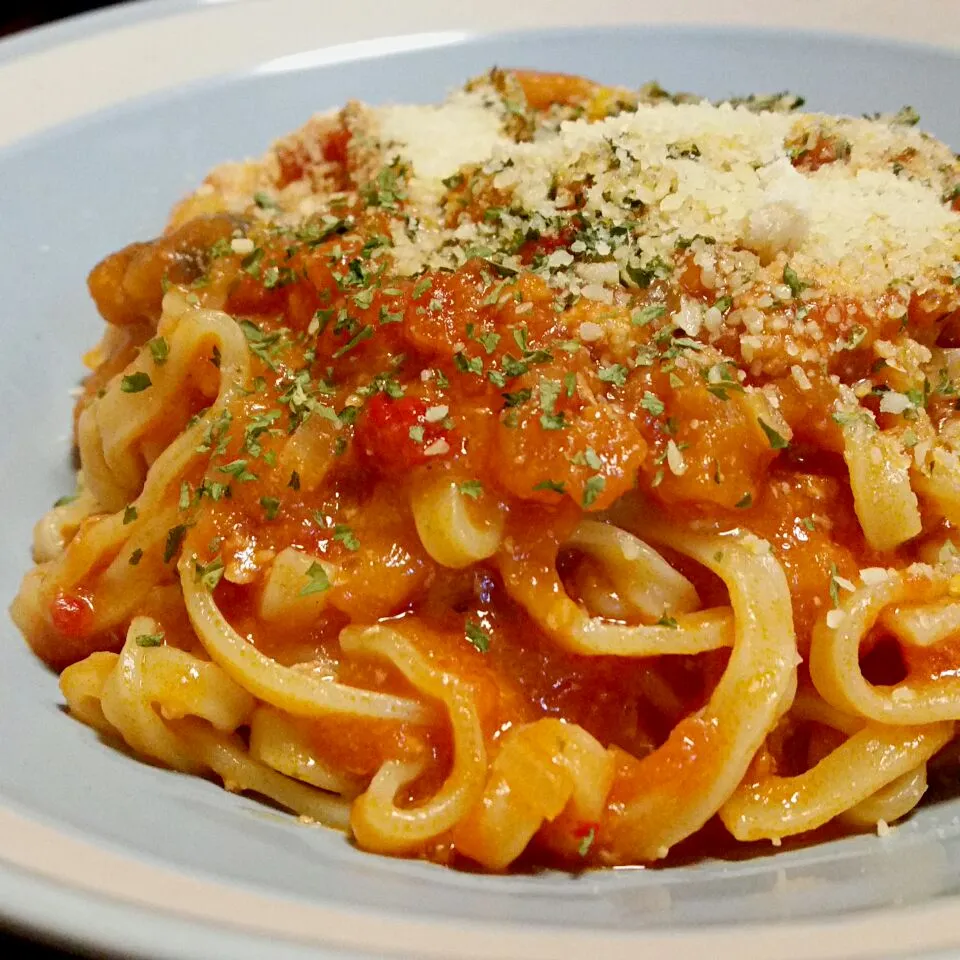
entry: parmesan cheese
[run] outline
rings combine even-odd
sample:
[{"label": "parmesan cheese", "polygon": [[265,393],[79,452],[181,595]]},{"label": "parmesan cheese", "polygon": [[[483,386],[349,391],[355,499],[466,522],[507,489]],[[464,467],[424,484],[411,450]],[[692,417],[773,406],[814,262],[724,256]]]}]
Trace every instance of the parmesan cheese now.
[{"label": "parmesan cheese", "polygon": [[[921,355],[867,336],[886,320],[902,320],[914,295],[943,290],[945,311],[960,308],[960,290],[950,281],[960,273],[960,214],[948,200],[960,180],[960,163],[945,144],[888,116],[872,119],[761,109],[682,98],[626,98],[609,117],[559,104],[544,112],[527,109],[518,86],[494,72],[452,93],[442,104],[369,106],[354,102],[340,111],[317,115],[258,162],[223,165],[185,205],[183,215],[217,209],[294,228],[305,217],[336,221],[345,196],[383,193],[380,175],[396,180],[376,201],[387,214],[388,245],[378,254],[395,277],[415,276],[426,270],[458,270],[471,256],[484,258],[504,277],[531,270],[545,280],[570,338],[606,349],[629,367],[635,336],[621,309],[640,291],[661,280],[680,294],[655,327],[671,326],[688,338],[723,347],[743,376],[791,376],[799,391],[811,391],[826,357],[864,345],[915,382]],[[328,135],[347,131],[349,186],[323,147]],[[889,390],[879,400],[883,413],[910,414],[908,394]],[[304,169],[292,182],[286,173],[292,155]],[[866,377],[855,400],[872,392],[874,384]],[[531,258],[518,252],[528,240],[537,249]],[[233,242],[235,253],[248,250],[243,238]],[[261,194],[271,201],[268,209],[254,201]],[[677,281],[689,275],[696,288]],[[805,164],[806,151],[820,158]]]},{"label": "parmesan cheese", "polygon": [[831,609],[826,616],[826,624],[831,629],[835,629],[839,628],[845,619],[845,614],[842,610],[836,609]]},{"label": "parmesan cheese", "polygon": [[433,442],[424,448],[424,455],[430,457],[443,455],[449,452],[450,448],[448,441],[441,438]]},{"label": "parmesan cheese", "polygon": [[913,406],[911,400],[903,394],[893,391],[888,391],[883,393],[880,403],[880,408],[881,412],[896,414],[901,414]]},{"label": "parmesan cheese", "polygon": [[436,405],[427,408],[424,414],[424,420],[429,423],[435,423],[441,421],[447,416],[450,408],[446,405]]},{"label": "parmesan cheese", "polygon": [[860,577],[864,584],[870,586],[875,586],[883,582],[888,578],[889,574],[885,568],[877,567],[869,567],[860,570]]},{"label": "parmesan cheese", "polygon": [[394,154],[411,164],[415,178],[438,181],[455,173],[465,165],[485,162],[496,149],[510,142],[502,132],[500,117],[493,110],[485,108],[483,100],[477,95],[458,93],[441,106],[405,105],[383,107],[375,111],[378,134],[385,147],[386,161]]}]

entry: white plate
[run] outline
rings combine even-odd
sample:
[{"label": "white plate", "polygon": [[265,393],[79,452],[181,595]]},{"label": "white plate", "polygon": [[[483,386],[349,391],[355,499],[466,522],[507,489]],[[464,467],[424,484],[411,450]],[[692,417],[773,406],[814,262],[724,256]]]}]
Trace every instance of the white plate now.
[{"label": "white plate", "polygon": [[[0,356],[0,407],[4,412],[0,496],[7,509],[0,584],[10,598],[27,564],[32,520],[69,486],[70,388],[80,375],[79,353],[96,339],[100,324],[83,288],[86,269],[108,251],[158,230],[171,203],[220,160],[260,152],[271,138],[299,125],[310,112],[355,98],[430,100],[494,63],[561,69],[634,85],[649,79],[711,95],[790,88],[807,94],[814,108],[850,112],[917,106],[927,127],[960,148],[960,55],[953,51],[830,34],[679,27],[609,27],[645,14],[637,5],[491,0],[476,5],[424,2],[384,5],[358,0],[339,12],[309,0],[249,0],[233,3],[148,2],[80,19],[0,44],[0,174],[6,192],[0,230],[4,349]],[[311,829],[207,783],[154,768],[112,750],[60,711],[56,682],[6,623],[0,652],[0,914],[34,931],[122,954],[172,958],[337,956],[540,957],[571,955],[771,958],[884,956],[960,946],[960,804],[929,805],[885,840],[864,836],[746,861],[581,876],[485,877],[362,854],[336,834]],[[653,18],[838,29],[870,24],[875,31],[943,42],[960,40],[960,9],[952,2],[771,5],[717,0],[653,8]],[[480,37],[477,29],[581,25],[587,19],[600,28]]]}]

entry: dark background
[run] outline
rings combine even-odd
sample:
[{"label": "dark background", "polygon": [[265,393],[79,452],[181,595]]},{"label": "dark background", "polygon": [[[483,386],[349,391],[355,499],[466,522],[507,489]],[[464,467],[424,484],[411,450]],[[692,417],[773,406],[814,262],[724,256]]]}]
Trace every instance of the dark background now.
[{"label": "dark background", "polygon": [[39,0],[39,2],[24,2],[20,2],[5,4],[0,15],[0,35],[5,35],[92,9],[114,5],[118,0],[101,0],[101,2],[84,2],[84,0]]}]

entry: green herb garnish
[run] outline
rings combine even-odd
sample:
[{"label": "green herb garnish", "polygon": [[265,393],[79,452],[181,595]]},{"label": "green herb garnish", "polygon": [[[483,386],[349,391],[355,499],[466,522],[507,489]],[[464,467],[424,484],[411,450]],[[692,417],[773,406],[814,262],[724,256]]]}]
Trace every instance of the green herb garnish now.
[{"label": "green herb garnish", "polygon": [[137,393],[145,390],[152,386],[152,382],[150,376],[144,371],[122,376],[120,387],[122,392],[129,393]]}]

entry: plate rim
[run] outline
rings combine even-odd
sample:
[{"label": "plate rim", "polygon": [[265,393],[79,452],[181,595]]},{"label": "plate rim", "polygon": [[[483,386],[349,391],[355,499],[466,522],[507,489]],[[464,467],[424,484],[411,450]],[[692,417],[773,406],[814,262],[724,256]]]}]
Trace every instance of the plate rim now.
[{"label": "plate rim", "polygon": [[[681,4],[664,5],[657,0],[609,0],[589,7],[580,0],[487,0],[482,4],[450,4],[445,0],[411,0],[386,6],[378,0],[352,0],[348,9],[307,0],[142,0],[76,16],[0,40],[0,85],[31,90],[31,98],[0,97],[0,146],[75,116],[155,90],[168,89],[173,83],[244,70],[275,56],[322,47],[428,31],[459,31],[464,37],[520,29],[555,27],[613,26],[618,24],[721,25],[787,29],[933,47],[941,50],[960,49],[960,5],[951,0],[917,0],[908,7],[897,0],[859,0],[855,5],[818,0],[813,6],[756,0],[686,0]],[[70,84],[51,82],[51,63],[70,71]],[[269,1],[271,17],[257,16]],[[322,44],[310,44],[309,36],[323,37]]]},{"label": "plate rim", "polygon": [[[163,880],[162,888],[172,896],[185,877],[173,868],[143,862],[24,815],[7,806],[0,806],[0,918],[12,928],[46,941],[111,955],[196,960],[222,956],[237,960],[259,960],[267,944],[276,960],[298,960],[306,956],[338,957],[402,955],[432,956],[545,957],[575,952],[577,944],[599,956],[633,956],[640,945],[657,955],[663,950],[679,960],[706,955],[779,958],[876,956],[896,943],[898,949],[933,951],[960,947],[960,896],[944,897],[906,908],[868,910],[819,921],[701,926],[684,930],[661,928],[603,935],[594,928],[558,928],[416,919],[295,902],[293,897],[247,891],[212,878],[189,876],[190,894],[180,897],[176,908],[120,888],[116,874],[133,869]],[[258,0],[146,0],[80,15],[0,41],[0,84],[5,67],[86,37],[196,11],[256,6]],[[958,46],[832,30],[805,29],[805,34],[870,45],[918,47],[960,58]],[[295,910],[297,922],[284,929],[250,922],[242,911],[254,899],[266,914]],[[446,45],[526,31],[468,31],[451,33]],[[1,145],[3,155],[62,127],[60,123]],[[198,892],[222,906],[216,920],[188,902]],[[703,29],[776,32],[778,28],[702,23]],[[327,924],[325,941],[314,940],[318,919]],[[162,94],[185,86],[177,80],[154,94]],[[225,82],[248,71],[240,69],[219,76]],[[132,104],[151,99],[149,93],[124,100]],[[901,941],[906,929],[915,937],[906,948]],[[660,22],[648,25],[676,29],[683,25]],[[186,85],[209,82],[213,77],[196,77]],[[105,104],[94,113],[115,109],[118,104]],[[344,921],[355,924],[354,930],[342,929]],[[87,110],[73,120],[90,118]],[[295,928],[303,939],[289,936]]]}]

